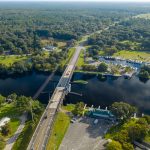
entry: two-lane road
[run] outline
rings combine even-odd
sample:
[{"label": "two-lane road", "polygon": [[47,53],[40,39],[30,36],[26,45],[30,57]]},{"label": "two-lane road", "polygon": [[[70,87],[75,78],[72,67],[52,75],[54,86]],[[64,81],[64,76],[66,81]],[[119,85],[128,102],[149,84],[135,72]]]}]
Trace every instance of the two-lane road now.
[{"label": "two-lane road", "polygon": [[80,46],[77,46],[74,54],[64,72],[49,102],[42,116],[36,129],[34,133],[27,149],[30,150],[45,150],[46,148],[47,143],[49,138],[52,125],[57,111],[67,91],[66,90],[69,83],[73,74],[76,64],[77,61],[81,51],[84,47]]}]

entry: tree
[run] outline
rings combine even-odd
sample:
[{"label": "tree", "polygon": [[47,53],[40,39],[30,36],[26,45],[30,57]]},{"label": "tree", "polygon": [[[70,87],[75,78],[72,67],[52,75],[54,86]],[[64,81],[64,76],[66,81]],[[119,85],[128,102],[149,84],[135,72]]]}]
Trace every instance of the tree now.
[{"label": "tree", "polygon": [[145,118],[148,124],[150,124],[150,116],[148,115],[144,115],[143,118]]},{"label": "tree", "polygon": [[106,72],[108,68],[108,65],[106,63],[102,62],[98,67],[98,71],[101,72]]},{"label": "tree", "polygon": [[34,114],[30,114],[33,115],[35,120],[37,115],[38,117],[39,115],[43,110],[45,108],[41,105],[39,101],[35,100],[33,102],[32,100],[30,104],[32,105],[29,107],[32,107],[32,111],[29,112]]},{"label": "tree", "polygon": [[17,97],[16,93],[13,93],[9,95],[8,98],[12,99],[14,102],[17,98]]},{"label": "tree", "polygon": [[122,146],[119,142],[115,141],[110,142],[108,145],[107,143],[107,148],[105,149],[110,150],[122,150]]},{"label": "tree", "polygon": [[111,107],[111,110],[114,115],[119,119],[128,119],[129,118],[137,111],[135,107],[123,102],[114,102]]},{"label": "tree", "polygon": [[148,128],[145,126],[138,124],[137,124],[130,126],[128,129],[128,133],[131,140],[131,142],[138,140],[136,141],[142,141],[148,133]]},{"label": "tree", "polygon": [[122,145],[123,149],[124,150],[134,150],[134,148],[132,144],[124,142]]},{"label": "tree", "polygon": [[116,134],[113,139],[120,142],[122,144],[125,142],[129,142],[129,140],[128,131],[126,130],[121,130],[120,132],[116,133]]},{"label": "tree", "polygon": [[5,97],[3,97],[0,93],[0,108],[5,101]]},{"label": "tree", "polygon": [[105,50],[107,55],[111,55],[117,52],[117,48],[115,47],[111,47],[113,48],[106,48]]},{"label": "tree", "polygon": [[0,136],[0,148],[1,150],[4,149],[5,143],[4,137],[1,135]]},{"label": "tree", "polygon": [[11,133],[11,129],[9,124],[8,123],[6,124],[5,125],[1,127],[1,132],[3,136],[6,136]]},{"label": "tree", "polygon": [[90,65],[84,64],[83,66],[82,64],[82,69],[86,71],[96,71],[98,69],[94,66],[96,65]]},{"label": "tree", "polygon": [[28,111],[29,113],[30,109],[30,101],[32,101],[32,99],[30,98],[28,98],[24,96],[21,96],[17,98],[16,102],[16,106],[19,110],[19,111],[23,112],[24,111]]},{"label": "tree", "polygon": [[144,70],[141,70],[139,74],[139,77],[148,79],[150,75],[149,75],[148,71]]},{"label": "tree", "polygon": [[82,115],[82,114],[84,110],[84,103],[82,102],[80,102],[76,104],[74,109],[73,112],[74,115]]}]

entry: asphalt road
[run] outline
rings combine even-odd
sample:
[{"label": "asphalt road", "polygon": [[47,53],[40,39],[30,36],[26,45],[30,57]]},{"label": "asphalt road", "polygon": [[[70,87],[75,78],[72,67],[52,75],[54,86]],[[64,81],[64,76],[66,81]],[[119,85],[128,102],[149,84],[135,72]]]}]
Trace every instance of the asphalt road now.
[{"label": "asphalt road", "polygon": [[74,123],[71,123],[67,131],[59,148],[59,150],[104,150],[105,148],[103,145],[107,142],[103,137],[103,136],[108,129],[109,127],[108,123],[105,122],[105,120],[99,119],[99,122],[96,124],[94,124],[94,118],[84,117],[83,117],[79,119]]},{"label": "asphalt road", "polygon": [[75,68],[76,63],[78,59],[79,55],[81,51],[84,47],[80,46],[78,46],[77,45],[76,50],[73,56],[65,70],[54,92],[43,114],[36,129],[34,133],[27,149],[30,150],[41,150],[46,149],[46,146],[49,138],[50,130],[52,126],[55,115],[59,107],[61,102],[63,99],[66,92],[66,89],[71,79],[73,72]]}]

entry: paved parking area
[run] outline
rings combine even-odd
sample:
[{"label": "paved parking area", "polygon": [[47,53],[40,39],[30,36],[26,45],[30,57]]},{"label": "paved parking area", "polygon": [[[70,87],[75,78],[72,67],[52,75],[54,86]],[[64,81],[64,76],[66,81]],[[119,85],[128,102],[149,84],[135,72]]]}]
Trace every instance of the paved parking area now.
[{"label": "paved parking area", "polygon": [[96,124],[94,124],[94,121],[95,119],[87,117],[83,117],[85,118],[80,118],[79,120],[74,123],[71,123],[61,144],[59,150],[104,150],[103,144],[107,143],[106,142],[106,140],[102,138],[104,134],[108,129],[110,126],[106,121],[102,120],[99,119],[99,122]]}]

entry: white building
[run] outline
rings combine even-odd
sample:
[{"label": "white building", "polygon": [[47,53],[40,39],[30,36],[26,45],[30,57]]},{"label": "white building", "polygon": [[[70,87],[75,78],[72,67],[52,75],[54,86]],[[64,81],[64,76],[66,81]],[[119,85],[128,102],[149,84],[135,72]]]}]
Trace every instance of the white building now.
[{"label": "white building", "polygon": [[5,117],[1,119],[0,122],[0,130],[1,128],[1,127],[8,123],[10,120],[10,118],[6,117]]},{"label": "white building", "polygon": [[42,49],[45,51],[52,51],[56,49],[56,47],[49,45],[46,46]]}]

